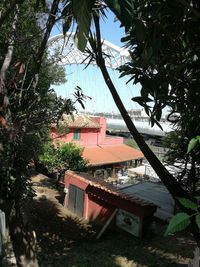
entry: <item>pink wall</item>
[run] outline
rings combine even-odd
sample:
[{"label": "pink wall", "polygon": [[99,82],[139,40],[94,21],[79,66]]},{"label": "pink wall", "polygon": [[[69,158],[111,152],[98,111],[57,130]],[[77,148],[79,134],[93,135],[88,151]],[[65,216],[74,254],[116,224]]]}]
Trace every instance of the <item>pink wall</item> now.
[{"label": "pink wall", "polygon": [[103,144],[106,136],[106,118],[104,117],[93,117],[94,120],[100,124],[100,132],[98,138],[98,145]]},{"label": "pink wall", "polygon": [[98,143],[99,129],[90,129],[84,128],[80,129],[81,131],[80,136],[80,140],[74,140],[73,138],[74,134],[73,133],[74,129],[72,128],[71,128],[69,133],[59,136],[59,135],[56,130],[57,129],[52,129],[51,134],[50,133],[51,138],[55,140],[59,140],[65,143],[72,142],[72,141],[80,145],[84,146],[91,145],[95,145]]},{"label": "pink wall", "polygon": [[75,129],[71,128],[69,133],[63,135],[59,135],[54,127],[52,130],[50,135],[51,137],[54,141],[59,140],[65,143],[72,142],[72,141],[82,146],[98,145],[113,144],[111,145],[122,144],[123,142],[123,138],[121,137],[106,137],[106,118],[104,117],[92,117],[95,121],[99,123],[101,128],[99,129],[81,128],[80,140],[73,140],[73,132],[74,130]]},{"label": "pink wall", "polygon": [[103,144],[110,145],[112,145],[123,144],[123,137],[106,137]]},{"label": "pink wall", "polygon": [[85,218],[89,221],[95,221],[101,223],[105,222],[110,216],[114,210],[115,208],[112,206],[108,205],[108,203],[102,202],[97,198],[94,199],[94,197],[88,194],[87,193],[88,204],[87,213],[86,211]]},{"label": "pink wall", "polygon": [[[84,208],[83,217],[89,221],[94,221],[103,222],[108,219],[112,212],[114,211],[115,207],[119,207],[138,216],[142,218],[150,216],[156,211],[156,207],[148,205],[143,205],[143,203],[132,202],[126,199],[123,199],[115,195],[113,195],[108,192],[106,192],[99,188],[90,186],[89,181],[81,180],[72,173],[71,174],[66,172],[65,175],[65,188],[69,188],[70,184],[74,185],[85,191]],[[68,196],[66,196],[66,206],[68,209]],[[113,205],[104,200],[109,199]],[[80,175],[77,176],[81,177],[81,173]]]},{"label": "pink wall", "polygon": [[[92,196],[85,192],[87,192],[88,183],[87,183],[84,181],[82,181],[71,175],[67,174],[65,174],[65,188],[69,188],[70,183],[71,184],[76,186],[83,190],[85,190],[84,209],[83,216],[86,220],[91,221],[97,221],[101,223],[105,221],[110,216],[114,209],[115,208],[111,206],[104,202],[102,202],[96,199],[94,200],[93,196]],[[68,209],[68,197],[66,197],[66,201],[65,204]]]}]

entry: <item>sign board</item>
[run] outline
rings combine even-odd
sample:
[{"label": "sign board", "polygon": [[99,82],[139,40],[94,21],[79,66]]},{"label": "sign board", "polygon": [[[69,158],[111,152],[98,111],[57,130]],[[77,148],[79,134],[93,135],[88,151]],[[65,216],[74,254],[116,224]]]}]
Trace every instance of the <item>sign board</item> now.
[{"label": "sign board", "polygon": [[139,217],[131,213],[121,209],[119,209],[117,214],[116,217],[116,225],[120,228],[128,232],[137,237],[140,237],[141,233],[142,223],[142,219]]}]

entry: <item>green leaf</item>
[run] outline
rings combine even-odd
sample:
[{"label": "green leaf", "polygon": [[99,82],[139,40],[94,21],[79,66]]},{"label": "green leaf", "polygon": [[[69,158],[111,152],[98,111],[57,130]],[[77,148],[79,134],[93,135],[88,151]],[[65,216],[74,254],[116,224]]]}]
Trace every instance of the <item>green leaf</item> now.
[{"label": "green leaf", "polygon": [[195,217],[196,223],[200,229],[200,214],[199,214]]},{"label": "green leaf", "polygon": [[131,38],[130,35],[126,36],[121,38],[121,42],[128,42],[130,39]]},{"label": "green leaf", "polygon": [[152,117],[153,118],[150,118],[152,124],[152,128],[155,123],[163,132],[163,129],[160,123]]},{"label": "green leaf", "polygon": [[199,214],[195,217],[196,223],[200,229],[200,214]]},{"label": "green leaf", "polygon": [[112,11],[121,22],[122,24],[125,28],[126,32],[129,30],[132,25],[133,17],[133,11],[134,7],[133,2],[132,0],[105,0],[106,5],[107,3],[108,8],[112,10]]},{"label": "green leaf", "polygon": [[185,41],[183,39],[182,41],[182,45],[184,49],[188,46],[187,45]]},{"label": "green leaf", "polygon": [[177,213],[170,221],[166,231],[165,234],[165,236],[170,233],[174,233],[182,230],[186,228],[190,223],[190,216],[188,214],[184,213]]},{"label": "green leaf", "polygon": [[111,8],[111,10],[114,10],[118,15],[121,14],[121,8],[120,1],[118,0],[107,0],[105,1],[109,8]]},{"label": "green leaf", "polygon": [[191,209],[195,211],[199,210],[198,209],[197,205],[195,203],[188,199],[182,198],[177,198],[178,200],[181,204],[183,206],[189,209]]},{"label": "green leaf", "polygon": [[46,1],[44,0],[36,0],[35,6],[35,10],[37,10],[40,6],[41,3],[42,7],[46,7]]},{"label": "green leaf", "polygon": [[157,109],[156,116],[156,120],[159,121],[160,121],[162,115],[162,111],[161,107]]},{"label": "green leaf", "polygon": [[78,26],[77,29],[76,34],[77,46],[80,51],[84,52],[85,48],[87,44],[88,37],[91,23],[91,14],[93,5],[95,1],[96,0],[84,0],[80,1],[78,0],[74,0],[72,8],[73,8],[73,13],[77,21]]},{"label": "green leaf", "polygon": [[65,36],[70,27],[72,22],[72,18],[70,17],[64,21],[63,26],[63,35]]},{"label": "green leaf", "polygon": [[140,20],[136,20],[135,25],[136,35],[137,39],[139,42],[143,42],[145,40],[146,34],[146,29],[144,23]]},{"label": "green leaf", "polygon": [[147,97],[141,97],[143,96],[139,97],[141,96],[137,97],[133,97],[131,100],[140,103],[138,104],[142,103],[146,102],[144,103],[151,102],[152,102],[152,98],[151,100],[150,98],[146,96]]},{"label": "green leaf", "polygon": [[196,146],[198,142],[198,139],[194,138],[192,138],[189,143],[188,146],[187,153],[190,153]]}]

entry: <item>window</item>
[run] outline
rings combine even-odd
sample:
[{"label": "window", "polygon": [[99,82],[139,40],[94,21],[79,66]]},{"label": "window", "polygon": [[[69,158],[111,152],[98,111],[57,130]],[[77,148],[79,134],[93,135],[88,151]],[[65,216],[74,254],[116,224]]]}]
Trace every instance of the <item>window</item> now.
[{"label": "window", "polygon": [[80,129],[74,129],[74,134],[73,139],[76,140],[80,140]]}]

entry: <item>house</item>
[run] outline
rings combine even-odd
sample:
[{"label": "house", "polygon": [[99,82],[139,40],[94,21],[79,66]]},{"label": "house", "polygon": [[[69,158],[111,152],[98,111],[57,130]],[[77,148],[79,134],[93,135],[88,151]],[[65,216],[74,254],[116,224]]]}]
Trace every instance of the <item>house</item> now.
[{"label": "house", "polygon": [[156,210],[156,205],[153,204],[138,197],[132,195],[130,196],[126,193],[107,183],[103,180],[99,178],[94,179],[91,175],[84,173],[79,173],[70,171],[66,171],[64,180],[66,196],[64,205],[72,212],[81,217],[84,217],[87,221],[105,224],[112,217],[115,224],[126,231],[136,236],[141,237],[144,233],[147,226],[151,223],[153,215]]},{"label": "house", "polygon": [[88,160],[91,167],[94,176],[102,175],[104,177],[117,177],[119,171],[123,175],[124,171],[129,167],[136,166],[139,164],[141,164],[144,157],[141,151],[138,150],[123,144],[123,137],[110,137],[106,136],[106,118],[103,117],[89,116],[81,114],[76,114],[72,116],[68,115],[64,115],[62,122],[63,124],[68,126],[68,132],[63,134],[59,134],[55,126],[51,130],[51,137],[54,141],[58,140],[65,143],[74,142],[80,146],[84,147],[83,157]]}]

